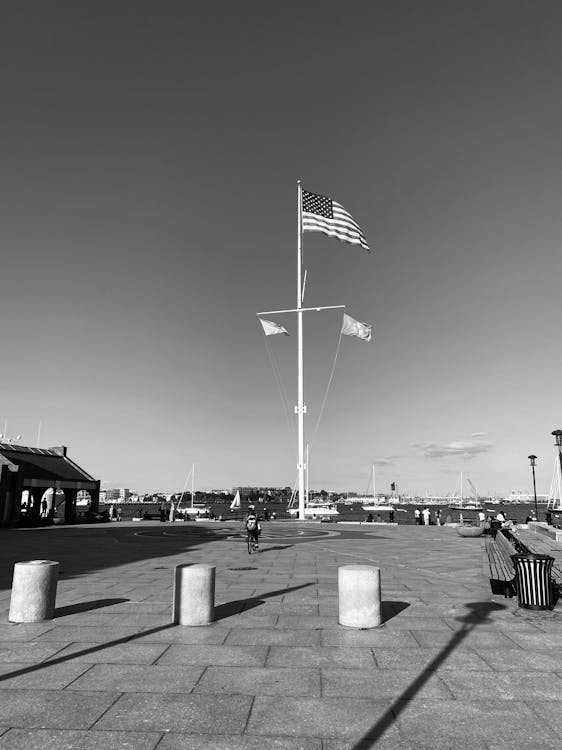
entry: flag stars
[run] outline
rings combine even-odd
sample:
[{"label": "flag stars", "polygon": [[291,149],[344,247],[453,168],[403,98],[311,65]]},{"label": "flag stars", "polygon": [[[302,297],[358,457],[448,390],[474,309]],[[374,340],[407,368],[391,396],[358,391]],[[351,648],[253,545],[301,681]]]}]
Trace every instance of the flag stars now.
[{"label": "flag stars", "polygon": [[303,189],[303,211],[319,215],[329,219],[333,219],[332,202],[331,198],[311,193]]}]

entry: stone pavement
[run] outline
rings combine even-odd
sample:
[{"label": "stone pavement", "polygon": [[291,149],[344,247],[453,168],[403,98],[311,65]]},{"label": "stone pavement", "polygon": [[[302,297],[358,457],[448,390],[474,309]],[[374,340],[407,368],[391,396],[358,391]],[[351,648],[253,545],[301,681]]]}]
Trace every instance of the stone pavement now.
[{"label": "stone pavement", "polygon": [[[562,604],[551,613],[518,610],[516,601],[492,596],[481,566],[481,539],[459,538],[451,527],[350,527],[293,522],[265,524],[260,553],[249,557],[242,539],[228,524],[161,524],[146,522],[0,532],[0,750],[259,750],[364,750],[373,747],[397,750],[433,748],[560,748],[562,728]],[[7,624],[13,562],[41,558],[61,561],[55,620],[38,624]],[[381,567],[384,626],[359,632],[338,626],[337,567],[358,562]],[[173,570],[177,563],[206,562],[217,565],[216,622],[208,627],[191,628],[171,625]]]}]

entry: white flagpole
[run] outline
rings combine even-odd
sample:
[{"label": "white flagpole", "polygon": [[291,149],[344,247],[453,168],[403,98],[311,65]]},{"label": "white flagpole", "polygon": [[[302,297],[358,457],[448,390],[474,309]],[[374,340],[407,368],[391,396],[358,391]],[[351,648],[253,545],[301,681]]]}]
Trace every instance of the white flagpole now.
[{"label": "white flagpole", "polygon": [[299,520],[304,520],[305,498],[304,473],[305,469],[304,456],[304,414],[305,410],[304,401],[303,370],[303,324],[302,301],[302,187],[299,179],[298,184],[298,226],[297,249],[297,306],[298,328],[298,401],[296,409],[298,417],[298,467],[299,503]]}]

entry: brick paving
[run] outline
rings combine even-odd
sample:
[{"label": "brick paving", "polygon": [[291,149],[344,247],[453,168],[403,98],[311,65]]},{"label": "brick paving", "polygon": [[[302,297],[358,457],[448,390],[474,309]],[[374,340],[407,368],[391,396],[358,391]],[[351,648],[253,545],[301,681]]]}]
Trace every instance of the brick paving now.
[{"label": "brick paving", "polygon": [[[551,613],[520,610],[516,601],[493,596],[481,568],[481,539],[459,538],[451,527],[351,527],[292,522],[265,523],[260,552],[249,557],[237,530],[226,524],[163,524],[146,522],[0,532],[0,750],[126,750],[365,750],[372,747],[405,750],[424,748],[559,748],[562,728],[562,604]],[[7,623],[13,562],[28,559],[49,559],[61,561],[55,620],[37,624]],[[372,564],[381,568],[384,625],[374,630],[350,630],[337,624],[337,567],[350,563]],[[216,621],[208,627],[191,628],[171,625],[174,566],[191,562],[216,564]]]}]

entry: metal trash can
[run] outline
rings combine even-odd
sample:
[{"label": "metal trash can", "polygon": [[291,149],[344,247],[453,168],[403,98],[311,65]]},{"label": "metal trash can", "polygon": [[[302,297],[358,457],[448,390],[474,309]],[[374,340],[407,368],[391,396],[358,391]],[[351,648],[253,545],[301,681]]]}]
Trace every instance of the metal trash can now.
[{"label": "metal trash can", "polygon": [[502,525],[501,521],[492,520],[490,523],[490,536],[494,539],[495,539],[498,532]]},{"label": "metal trash can", "polygon": [[553,609],[555,603],[554,586],[551,579],[551,571],[554,560],[552,556],[540,554],[524,553],[511,556],[516,572],[516,583],[519,607],[538,610]]}]

